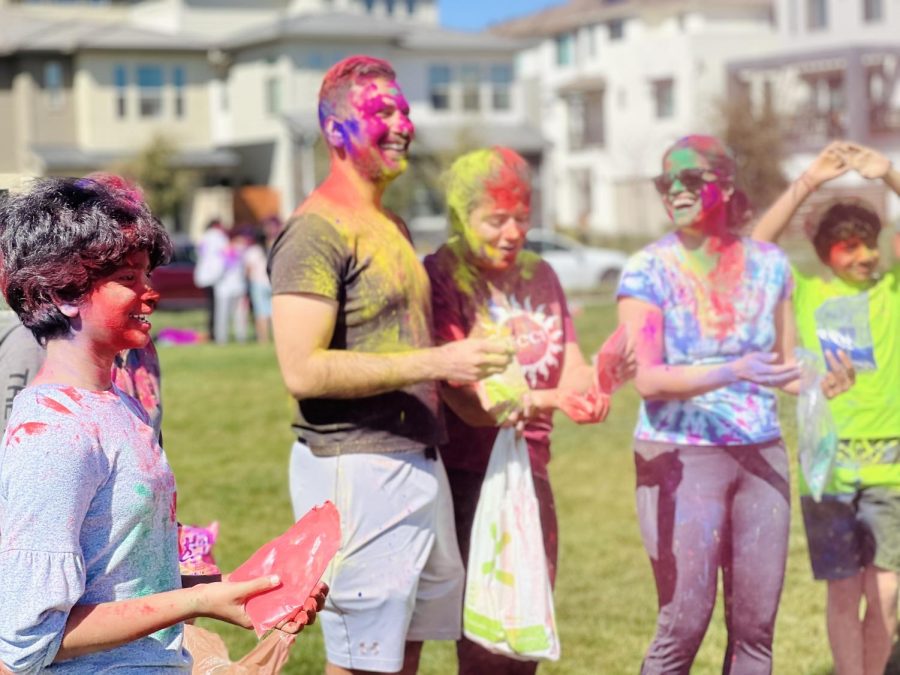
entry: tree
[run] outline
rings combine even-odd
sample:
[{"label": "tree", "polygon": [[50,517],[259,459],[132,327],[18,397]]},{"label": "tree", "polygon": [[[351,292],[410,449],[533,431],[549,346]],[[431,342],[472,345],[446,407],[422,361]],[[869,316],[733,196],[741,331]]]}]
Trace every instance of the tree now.
[{"label": "tree", "polygon": [[138,184],[143,191],[146,202],[156,216],[165,221],[174,220],[177,224],[182,206],[196,184],[197,178],[195,171],[177,167],[178,148],[174,141],[164,136],[157,136],[134,157],[122,165],[119,170],[122,175]]},{"label": "tree", "polygon": [[719,104],[721,125],[719,135],[734,152],[737,165],[737,187],[745,193],[757,214],[765,209],[783,192],[788,182],[782,170],[782,163],[786,150],[785,138],[782,121],[771,105],[764,105],[761,110],[755,111],[748,95],[737,95]]}]

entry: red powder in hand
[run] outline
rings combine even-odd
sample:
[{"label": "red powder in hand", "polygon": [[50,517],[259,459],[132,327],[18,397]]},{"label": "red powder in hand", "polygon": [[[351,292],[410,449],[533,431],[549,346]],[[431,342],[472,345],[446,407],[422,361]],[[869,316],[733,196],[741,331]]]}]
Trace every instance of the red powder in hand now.
[{"label": "red powder in hand", "polygon": [[230,581],[245,581],[276,573],[280,578],[282,584],[273,589],[252,597],[247,601],[245,608],[259,637],[302,607],[340,546],[341,532],[339,513],[333,503],[326,501],[320,506],[313,508],[299,520],[285,533],[262,547],[228,577]]}]

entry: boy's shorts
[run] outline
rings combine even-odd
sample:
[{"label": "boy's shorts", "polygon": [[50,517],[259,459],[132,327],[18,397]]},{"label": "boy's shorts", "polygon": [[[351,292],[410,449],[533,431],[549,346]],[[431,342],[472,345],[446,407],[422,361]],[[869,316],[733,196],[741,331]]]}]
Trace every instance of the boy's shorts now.
[{"label": "boy's shorts", "polygon": [[841,440],[833,473],[821,501],[817,503],[807,494],[801,494],[801,504],[814,578],[821,580],[837,580],[852,577],[869,565],[900,573],[900,438],[874,440]]},{"label": "boy's shorts", "polygon": [[328,661],[342,668],[395,673],[402,668],[406,641],[457,640],[461,635],[461,617],[464,571],[456,540],[452,502],[444,466],[439,457],[432,459],[423,451],[376,454],[365,453],[315,457],[306,446],[298,442],[292,448],[290,472],[291,494],[296,518],[328,498],[334,502],[341,515],[342,545],[323,579],[331,586],[321,617]]}]

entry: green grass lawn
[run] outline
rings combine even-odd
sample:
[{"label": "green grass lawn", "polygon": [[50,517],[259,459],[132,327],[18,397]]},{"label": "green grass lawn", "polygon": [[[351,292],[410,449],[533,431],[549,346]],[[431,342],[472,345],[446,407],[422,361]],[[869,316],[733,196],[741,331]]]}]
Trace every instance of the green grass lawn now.
[{"label": "green grass lawn", "polygon": [[[285,530],[292,523],[287,484],[288,451],[292,438],[289,425],[294,405],[283,389],[272,347],[259,345],[162,347],[165,445],[178,479],[180,520],[191,523],[220,522],[220,541],[215,552],[224,570],[237,566],[261,544]],[[608,420],[602,426],[578,427],[558,417],[553,439],[551,474],[559,511],[561,546],[556,608],[562,641],[562,660],[542,668],[542,673],[574,675],[636,673],[654,628],[656,599],[650,567],[640,542],[633,498],[634,473],[630,440],[636,417],[637,396],[629,387],[617,394]],[[803,531],[795,496],[786,582],[776,632],[775,673],[824,675],[832,671],[824,627],[824,587],[811,581]],[[576,320],[585,351],[593,351],[614,326],[614,310],[610,305],[587,307]],[[301,635],[285,673],[310,674],[323,672],[323,648],[317,626]],[[726,639],[720,603],[695,665],[694,673],[719,673]],[[427,644],[419,672],[430,675],[455,673],[455,656],[450,643]],[[203,623],[224,635],[235,658],[254,644],[253,634],[213,622]],[[154,321],[156,327],[202,325],[198,316],[158,314]],[[789,446],[794,440],[793,401],[785,399],[781,410]]]}]

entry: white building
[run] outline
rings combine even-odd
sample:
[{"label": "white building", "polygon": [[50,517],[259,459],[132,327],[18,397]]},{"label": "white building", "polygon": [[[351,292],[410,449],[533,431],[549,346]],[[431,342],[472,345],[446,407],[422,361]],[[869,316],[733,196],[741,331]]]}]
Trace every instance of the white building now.
[{"label": "white building", "polygon": [[[737,60],[729,66],[734,96],[746,96],[752,105],[773,107],[785,121],[791,153],[786,169],[790,176],[796,176],[830,140],[845,138],[878,148],[900,165],[900,0],[778,0],[777,9],[779,42],[775,51],[763,58]],[[831,193],[848,192],[865,196],[890,218],[900,217],[900,200],[877,182],[865,182],[851,174],[834,184]],[[822,191],[818,198],[826,198],[829,191]]]},{"label": "white building", "polygon": [[[172,139],[181,151],[176,163],[199,170],[205,185],[267,185],[282,215],[287,215],[322,175],[312,150],[318,136],[316,100],[323,73],[335,62],[356,52],[388,58],[393,64],[410,103],[418,134],[412,150],[421,159],[475,144],[502,143],[518,149],[539,169],[545,144],[537,125],[529,122],[523,91],[514,80],[514,57],[523,44],[515,39],[448,31],[438,27],[437,0],[0,0],[0,188],[28,175],[81,173],[106,168],[135,154],[160,134]],[[441,206],[433,191],[418,187],[409,210],[421,222],[435,222]],[[196,231],[211,211],[223,207],[220,201],[194,210],[182,220]]]},{"label": "white building", "polygon": [[684,134],[718,132],[718,106],[727,93],[727,62],[738,57],[770,53],[777,41],[769,0],[708,0],[700,3],[675,0],[572,0],[567,4],[500,25],[496,29],[501,35],[536,38],[540,41],[520,56],[519,76],[540,93],[535,97],[545,134],[551,142],[544,187],[544,218],[558,226],[607,235],[650,235],[664,227],[665,215],[649,179],[660,172],[661,155],[668,144]]}]

